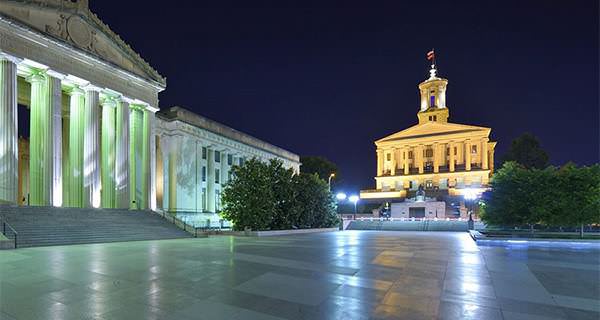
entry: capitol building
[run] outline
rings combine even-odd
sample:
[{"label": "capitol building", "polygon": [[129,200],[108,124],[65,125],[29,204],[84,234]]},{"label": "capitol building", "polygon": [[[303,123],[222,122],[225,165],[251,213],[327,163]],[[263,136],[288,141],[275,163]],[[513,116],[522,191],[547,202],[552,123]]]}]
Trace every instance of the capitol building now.
[{"label": "capitol building", "polygon": [[[446,103],[446,92],[448,80],[437,76],[436,66],[432,64],[429,78],[419,84],[420,100],[420,108],[417,114],[418,124],[375,141],[377,161],[377,169],[375,178],[376,188],[372,190],[361,190],[360,199],[374,203],[391,204],[393,216],[396,210],[399,217],[465,217],[464,195],[480,194],[488,188],[490,178],[494,169],[494,150],[496,142],[490,141],[491,128],[449,122],[449,109]],[[411,202],[419,189],[423,190],[433,201]],[[411,213],[402,206],[414,208]]]},{"label": "capitol building", "polygon": [[298,172],[300,163],[297,155],[196,114],[181,107],[160,108],[158,94],[167,88],[166,80],[89,9],[88,0],[7,0],[0,3],[0,204],[27,206],[44,206],[90,208],[119,208],[195,212],[219,212],[221,187],[230,179],[230,168],[252,158],[281,160],[285,166]]}]

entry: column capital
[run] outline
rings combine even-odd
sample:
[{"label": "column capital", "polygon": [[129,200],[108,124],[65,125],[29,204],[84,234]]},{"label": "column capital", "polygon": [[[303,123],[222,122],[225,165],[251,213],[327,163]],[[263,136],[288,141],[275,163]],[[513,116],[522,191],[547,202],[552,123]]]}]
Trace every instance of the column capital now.
[{"label": "column capital", "polygon": [[41,82],[45,80],[46,78],[45,73],[44,71],[36,70],[34,71],[32,71],[30,75],[26,78],[26,81],[31,82],[29,83]]},{"label": "column capital", "polygon": [[49,70],[46,70],[46,74],[49,76],[62,80],[66,79],[67,75],[60,73],[51,69],[47,69]]},{"label": "column capital", "polygon": [[87,92],[92,91],[98,92],[98,93],[102,91],[102,87],[101,89],[100,87],[90,84],[87,85],[82,88]]},{"label": "column capital", "polygon": [[85,93],[85,91],[78,86],[76,85],[72,87],[71,90],[68,91],[68,94],[71,96],[84,95]]},{"label": "column capital", "polygon": [[113,97],[109,96],[107,97],[101,101],[100,105],[103,107],[117,108],[117,97]]}]

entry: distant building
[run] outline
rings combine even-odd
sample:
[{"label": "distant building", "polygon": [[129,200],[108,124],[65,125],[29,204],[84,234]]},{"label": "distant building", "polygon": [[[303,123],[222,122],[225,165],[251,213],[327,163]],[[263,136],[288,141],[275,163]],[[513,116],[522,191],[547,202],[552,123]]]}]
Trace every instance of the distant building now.
[{"label": "distant building", "polygon": [[491,129],[486,127],[458,124],[448,122],[449,112],[446,103],[446,88],[449,80],[437,76],[435,66],[431,65],[430,78],[419,84],[420,96],[420,109],[417,114],[418,124],[383,138],[375,141],[377,158],[376,190],[362,190],[360,196],[363,200],[386,202],[402,202],[407,198],[413,197],[420,186],[424,188],[426,195],[446,202],[448,206],[454,206],[453,212],[458,215],[465,212],[463,198],[466,193],[482,193],[487,187],[494,168],[494,150],[496,143],[489,140]]},{"label": "distant building", "polygon": [[284,167],[293,169],[298,174],[300,165],[299,156],[290,152],[179,107],[174,107],[157,112],[157,201],[158,207],[170,212],[197,212],[214,213],[221,210],[221,194],[223,187],[231,178],[231,166],[243,164],[245,160],[255,158],[264,161],[275,159],[282,161]]}]

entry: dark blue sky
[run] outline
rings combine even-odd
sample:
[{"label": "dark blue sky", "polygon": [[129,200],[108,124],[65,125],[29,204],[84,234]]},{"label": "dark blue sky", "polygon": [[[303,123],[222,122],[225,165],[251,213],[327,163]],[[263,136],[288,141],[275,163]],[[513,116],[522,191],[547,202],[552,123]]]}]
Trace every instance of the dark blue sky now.
[{"label": "dark blue sky", "polygon": [[161,108],[178,105],[302,155],[322,155],[338,164],[344,177],[343,187],[348,190],[375,186],[373,178],[376,169],[374,140],[416,124],[419,105],[417,84],[428,76],[427,51],[434,46],[438,59],[439,74],[449,80],[447,104],[450,109],[450,121],[492,127],[492,139],[498,141],[496,157],[501,157],[513,138],[526,131],[537,135],[555,165],[571,160],[581,164],[599,162],[599,97],[598,0],[556,1],[427,1],[412,3],[366,1],[354,4],[350,1],[331,2],[245,1],[151,1],[91,0],[91,9],[163,75],[167,77],[167,90],[161,94]]}]

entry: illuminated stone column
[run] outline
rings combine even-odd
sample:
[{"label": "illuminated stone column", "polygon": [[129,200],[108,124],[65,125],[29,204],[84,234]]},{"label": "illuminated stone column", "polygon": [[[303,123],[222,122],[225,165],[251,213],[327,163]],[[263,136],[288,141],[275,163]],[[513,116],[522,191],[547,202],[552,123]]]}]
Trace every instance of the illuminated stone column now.
[{"label": "illuminated stone column", "polygon": [[383,161],[384,159],[383,150],[377,150],[377,176],[382,176],[383,174]]},{"label": "illuminated stone column", "polygon": [[455,170],[455,147],[454,142],[451,141],[449,144],[449,150],[450,148],[449,155],[449,170],[450,172],[454,172]]},{"label": "illuminated stone column", "polygon": [[43,71],[34,71],[27,79],[31,84],[30,115],[30,199],[30,205],[37,206],[48,206],[52,204],[53,172],[53,167],[52,163],[53,157],[53,142],[52,138],[53,132],[53,117],[52,106],[53,102],[50,93],[52,82]]},{"label": "illuminated stone column", "polygon": [[152,167],[153,164],[152,155],[155,154],[153,140],[153,133],[154,113],[147,109],[143,109],[143,124],[142,147],[142,158],[141,175],[142,193],[140,209],[152,209],[153,202],[152,199],[155,195],[153,190],[155,190],[152,170],[155,171]]},{"label": "illuminated stone column", "polygon": [[68,184],[68,189],[64,189],[66,202],[66,205],[70,207],[83,207],[84,203],[83,198],[83,179],[84,171],[83,164],[84,146],[85,92],[78,87],[73,87],[70,92],[69,139],[69,150],[68,154],[69,160],[69,172],[67,176],[69,180]]},{"label": "illuminated stone column", "polygon": [[471,143],[469,139],[467,139],[464,143],[465,164],[465,169],[466,171],[470,171],[471,169]]},{"label": "illuminated stone column", "polygon": [[391,156],[391,175],[394,176],[396,175],[396,162],[397,164],[396,157],[396,150],[394,149],[392,149]]},{"label": "illuminated stone column", "polygon": [[150,110],[149,115],[150,116],[149,123],[150,127],[149,128],[150,139],[149,140],[150,145],[149,160],[149,179],[150,177],[149,186],[149,209],[153,210],[157,210],[156,201],[157,200],[156,193],[156,143],[155,122],[156,124],[155,112],[158,110]]},{"label": "illuminated stone column", "polygon": [[483,170],[487,170],[488,168],[488,143],[489,139],[488,138],[484,138],[481,142],[481,149],[480,153],[481,159],[482,168]]},{"label": "illuminated stone column", "polygon": [[142,200],[141,191],[142,193],[141,174],[143,147],[143,117],[141,107],[137,105],[130,104],[130,141],[129,168],[130,204],[130,209],[141,209]]},{"label": "illuminated stone column", "polygon": [[414,157],[417,162],[419,173],[419,174],[423,174],[424,172],[424,159],[423,154],[424,150],[423,145],[420,145],[415,148],[415,157]]},{"label": "illuminated stone column", "polygon": [[101,142],[101,177],[101,204],[103,208],[114,208],[116,204],[115,196],[116,192],[116,135],[116,110],[117,104],[113,97],[107,97],[102,103],[102,119]]},{"label": "illuminated stone column", "polygon": [[408,154],[409,152],[407,148],[404,148],[402,152],[403,153],[404,167],[404,175],[409,175],[409,159]]},{"label": "illuminated stone column", "polygon": [[433,167],[434,173],[438,173],[439,171],[439,159],[440,161],[439,148],[440,150],[439,145],[437,142],[433,144]]},{"label": "illuminated stone column", "polygon": [[206,181],[207,191],[207,208],[209,212],[215,212],[216,208],[215,203],[215,171],[214,150],[207,146],[207,177]]},{"label": "illuminated stone column", "polygon": [[63,142],[62,131],[63,133],[62,122],[62,91],[61,80],[66,76],[50,70],[47,72],[48,76],[48,84],[50,104],[52,116],[52,132],[51,136],[52,142],[52,206],[59,207],[63,205],[63,170],[62,166],[63,158],[62,146]]},{"label": "illuminated stone column", "polygon": [[84,118],[84,166],[83,177],[84,195],[84,206],[98,208],[101,203],[101,197],[100,193],[101,189],[100,176],[100,154],[99,123],[100,116],[99,99],[99,88],[92,86],[86,86],[86,90]]},{"label": "illuminated stone column", "polygon": [[0,202],[4,202],[13,204],[17,203],[18,191],[18,138],[17,97],[17,64],[19,60],[13,57],[0,54]]},{"label": "illuminated stone column", "polygon": [[116,127],[115,166],[115,208],[129,208],[130,198],[129,171],[129,105],[127,101],[122,100],[117,102],[116,111],[116,118],[115,123]]}]

